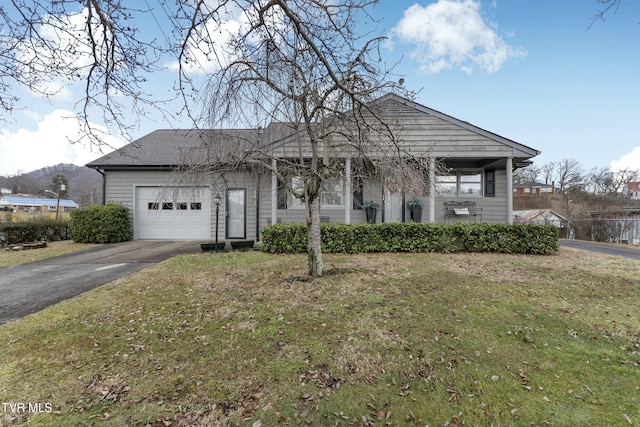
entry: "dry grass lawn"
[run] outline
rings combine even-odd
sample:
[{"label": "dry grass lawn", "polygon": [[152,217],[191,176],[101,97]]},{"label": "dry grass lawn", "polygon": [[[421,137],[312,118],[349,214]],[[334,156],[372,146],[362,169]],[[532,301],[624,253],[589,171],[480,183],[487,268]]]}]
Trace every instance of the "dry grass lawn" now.
[{"label": "dry grass lawn", "polygon": [[3,268],[26,263],[41,260],[68,253],[75,252],[87,249],[97,245],[93,244],[76,243],[69,240],[68,241],[48,242],[46,248],[15,251],[7,251],[3,248],[0,249],[0,268]]},{"label": "dry grass lawn", "polygon": [[626,426],[640,424],[640,263],[562,248],[556,256],[522,256],[478,253],[422,254],[326,255],[327,276],[309,282],[305,277],[305,256],[275,256],[256,252],[190,255],[177,257],[0,328],[0,394],[3,402],[41,404],[42,411],[0,411],[0,425],[63,426],[79,425],[114,426],[318,425],[323,426],[597,425]]}]

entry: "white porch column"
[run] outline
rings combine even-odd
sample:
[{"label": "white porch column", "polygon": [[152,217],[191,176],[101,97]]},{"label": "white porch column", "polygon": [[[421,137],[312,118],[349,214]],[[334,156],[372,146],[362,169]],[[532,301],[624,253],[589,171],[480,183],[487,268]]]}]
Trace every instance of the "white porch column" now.
[{"label": "white porch column", "polygon": [[350,224],[350,217],[352,205],[352,194],[351,171],[351,158],[345,158],[345,181],[346,179],[345,188],[345,192],[344,199],[345,203],[344,222],[346,224]]},{"label": "white porch column", "polygon": [[506,171],[507,191],[506,200],[507,206],[507,224],[513,224],[513,179],[512,175],[513,169],[513,161],[511,157],[507,157],[506,160]]},{"label": "white porch column", "polygon": [[[273,225],[277,224],[277,217],[278,195],[278,180],[276,174],[272,170],[271,179],[271,224]],[[272,161],[272,167],[274,171],[277,167],[277,162],[274,158]]]},{"label": "white porch column", "polygon": [[436,187],[435,183],[436,179],[435,166],[435,160],[432,156],[429,159],[429,215],[428,219],[429,223],[435,223],[435,199]]}]

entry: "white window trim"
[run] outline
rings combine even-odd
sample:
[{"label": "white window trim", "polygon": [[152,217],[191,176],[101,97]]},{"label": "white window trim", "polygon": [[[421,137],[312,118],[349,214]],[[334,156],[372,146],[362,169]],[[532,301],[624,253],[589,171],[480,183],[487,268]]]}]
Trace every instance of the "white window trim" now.
[{"label": "white window trim", "polygon": [[[449,175],[440,175],[436,176],[436,187],[440,184],[453,184],[453,182],[443,182],[439,181],[439,178],[445,176],[454,176],[455,173],[456,181],[456,189],[455,194],[439,194],[443,197],[468,198],[479,198],[484,197],[484,169],[466,168],[456,169],[451,170]],[[469,194],[460,194],[461,184],[461,177],[464,172],[470,172],[477,173],[480,177],[479,186],[480,184],[480,189],[479,193]],[[473,183],[478,183],[476,182],[470,182]]]},{"label": "white window trim", "polygon": [[[339,190],[335,191],[326,191],[328,193],[332,193],[339,194],[342,199],[342,204],[338,205],[327,205],[322,202],[322,195],[325,191],[321,190],[320,201],[321,199],[321,208],[328,209],[345,209],[345,197],[344,193],[345,183],[343,176],[339,176],[334,178],[340,180],[341,184]],[[303,201],[292,194],[289,194],[289,201],[286,208],[294,210],[299,209],[304,209],[305,205]],[[291,177],[291,188],[295,187],[294,186],[294,180],[298,180],[302,181],[301,177]]]}]

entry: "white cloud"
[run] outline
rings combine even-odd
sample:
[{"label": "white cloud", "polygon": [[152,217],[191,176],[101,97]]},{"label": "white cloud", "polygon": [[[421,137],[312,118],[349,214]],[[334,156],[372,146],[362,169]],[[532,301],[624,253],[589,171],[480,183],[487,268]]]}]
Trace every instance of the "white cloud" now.
[{"label": "white cloud", "polygon": [[612,171],[628,169],[633,170],[640,170],[640,147],[635,147],[631,152],[623,155],[617,160],[611,161],[610,167]]},{"label": "white cloud", "polygon": [[[28,172],[42,167],[54,165],[60,163],[70,163],[82,165],[94,160],[102,155],[97,148],[81,142],[73,144],[69,141],[81,140],[84,135],[81,121],[72,111],[59,109],[48,114],[37,124],[37,128],[32,130],[22,128],[12,131],[3,128],[0,132],[0,175],[10,175],[20,172]],[[107,134],[107,129],[93,124],[96,129],[105,132],[104,142],[113,148],[121,147],[124,143],[117,138]]]},{"label": "white cloud", "polygon": [[[34,88],[39,92],[48,94],[53,98],[59,101],[67,101],[72,99],[73,95],[69,85],[81,73],[83,68],[92,63],[91,48],[85,41],[83,37],[88,16],[88,8],[83,8],[80,12],[63,15],[46,15],[43,19],[44,24],[37,27],[38,35],[46,41],[46,45],[29,39],[20,42],[17,46],[19,58],[23,64],[29,64],[22,72],[26,74],[31,72],[35,73],[32,80]],[[96,37],[102,37],[103,30],[96,21],[94,30]],[[47,75],[46,79],[40,76]]]},{"label": "white cloud", "polygon": [[420,63],[423,70],[436,73],[446,69],[457,68],[469,74],[475,65],[490,73],[498,71],[507,60],[527,56],[524,49],[511,47],[492,29],[495,25],[484,21],[480,11],[480,2],[476,0],[440,0],[427,6],[416,4],[406,10],[403,17],[393,30],[393,35],[401,41],[415,46],[409,55]]},{"label": "white cloud", "polygon": [[[231,55],[228,51],[228,45],[233,35],[238,33],[242,25],[240,19],[234,19],[224,22],[217,22],[212,19],[205,24],[196,28],[186,50],[186,56],[183,62],[183,68],[194,73],[208,73],[217,70],[222,66],[229,63]],[[173,61],[168,64],[169,69],[174,70],[178,70],[180,64],[176,61]]]},{"label": "white cloud", "polygon": [[[245,42],[249,43],[258,41],[259,37],[264,35],[259,33],[266,30],[270,31],[270,35],[277,41],[287,29],[283,13],[278,7],[273,7],[259,18],[257,9],[261,5],[257,3],[249,4],[245,10],[239,6],[229,2],[224,8],[224,12],[194,28],[187,43],[186,56],[183,60],[183,70],[195,74],[204,74],[216,71],[226,66],[236,59],[240,53],[233,44],[235,38],[246,38]],[[172,70],[178,70],[179,64],[176,60],[168,63],[168,68]],[[218,8],[217,4],[215,7],[209,6],[207,12]],[[265,26],[255,26],[259,20]]]}]

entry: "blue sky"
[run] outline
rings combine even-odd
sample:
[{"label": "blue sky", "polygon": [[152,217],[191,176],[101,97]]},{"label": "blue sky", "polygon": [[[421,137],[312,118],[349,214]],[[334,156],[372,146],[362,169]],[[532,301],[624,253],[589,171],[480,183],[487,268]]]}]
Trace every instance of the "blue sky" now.
[{"label": "blue sky", "polygon": [[[640,169],[640,1],[622,0],[619,10],[608,13],[606,22],[598,21],[589,29],[593,17],[601,6],[596,0],[444,0],[422,1],[383,0],[373,12],[381,20],[380,26],[390,38],[383,52],[384,60],[390,64],[402,59],[395,71],[404,76],[406,87],[420,91],[417,102],[542,151],[542,155],[534,159],[538,165],[567,158],[576,158],[585,169],[603,167]],[[63,162],[83,164],[102,155],[88,147],[69,145],[68,140],[76,137],[79,131],[76,121],[70,117],[79,96],[72,87],[47,102],[22,92],[22,110],[16,113],[12,121],[0,123],[0,174],[9,175]],[[133,137],[138,138],[155,129],[176,126],[188,126],[188,122],[168,124],[157,116],[140,117],[139,127]],[[153,80],[157,87],[171,87],[176,73],[168,68],[155,74]],[[122,145],[124,141],[114,136],[110,142],[114,146]],[[101,116],[96,116],[93,122],[99,126]]]}]

